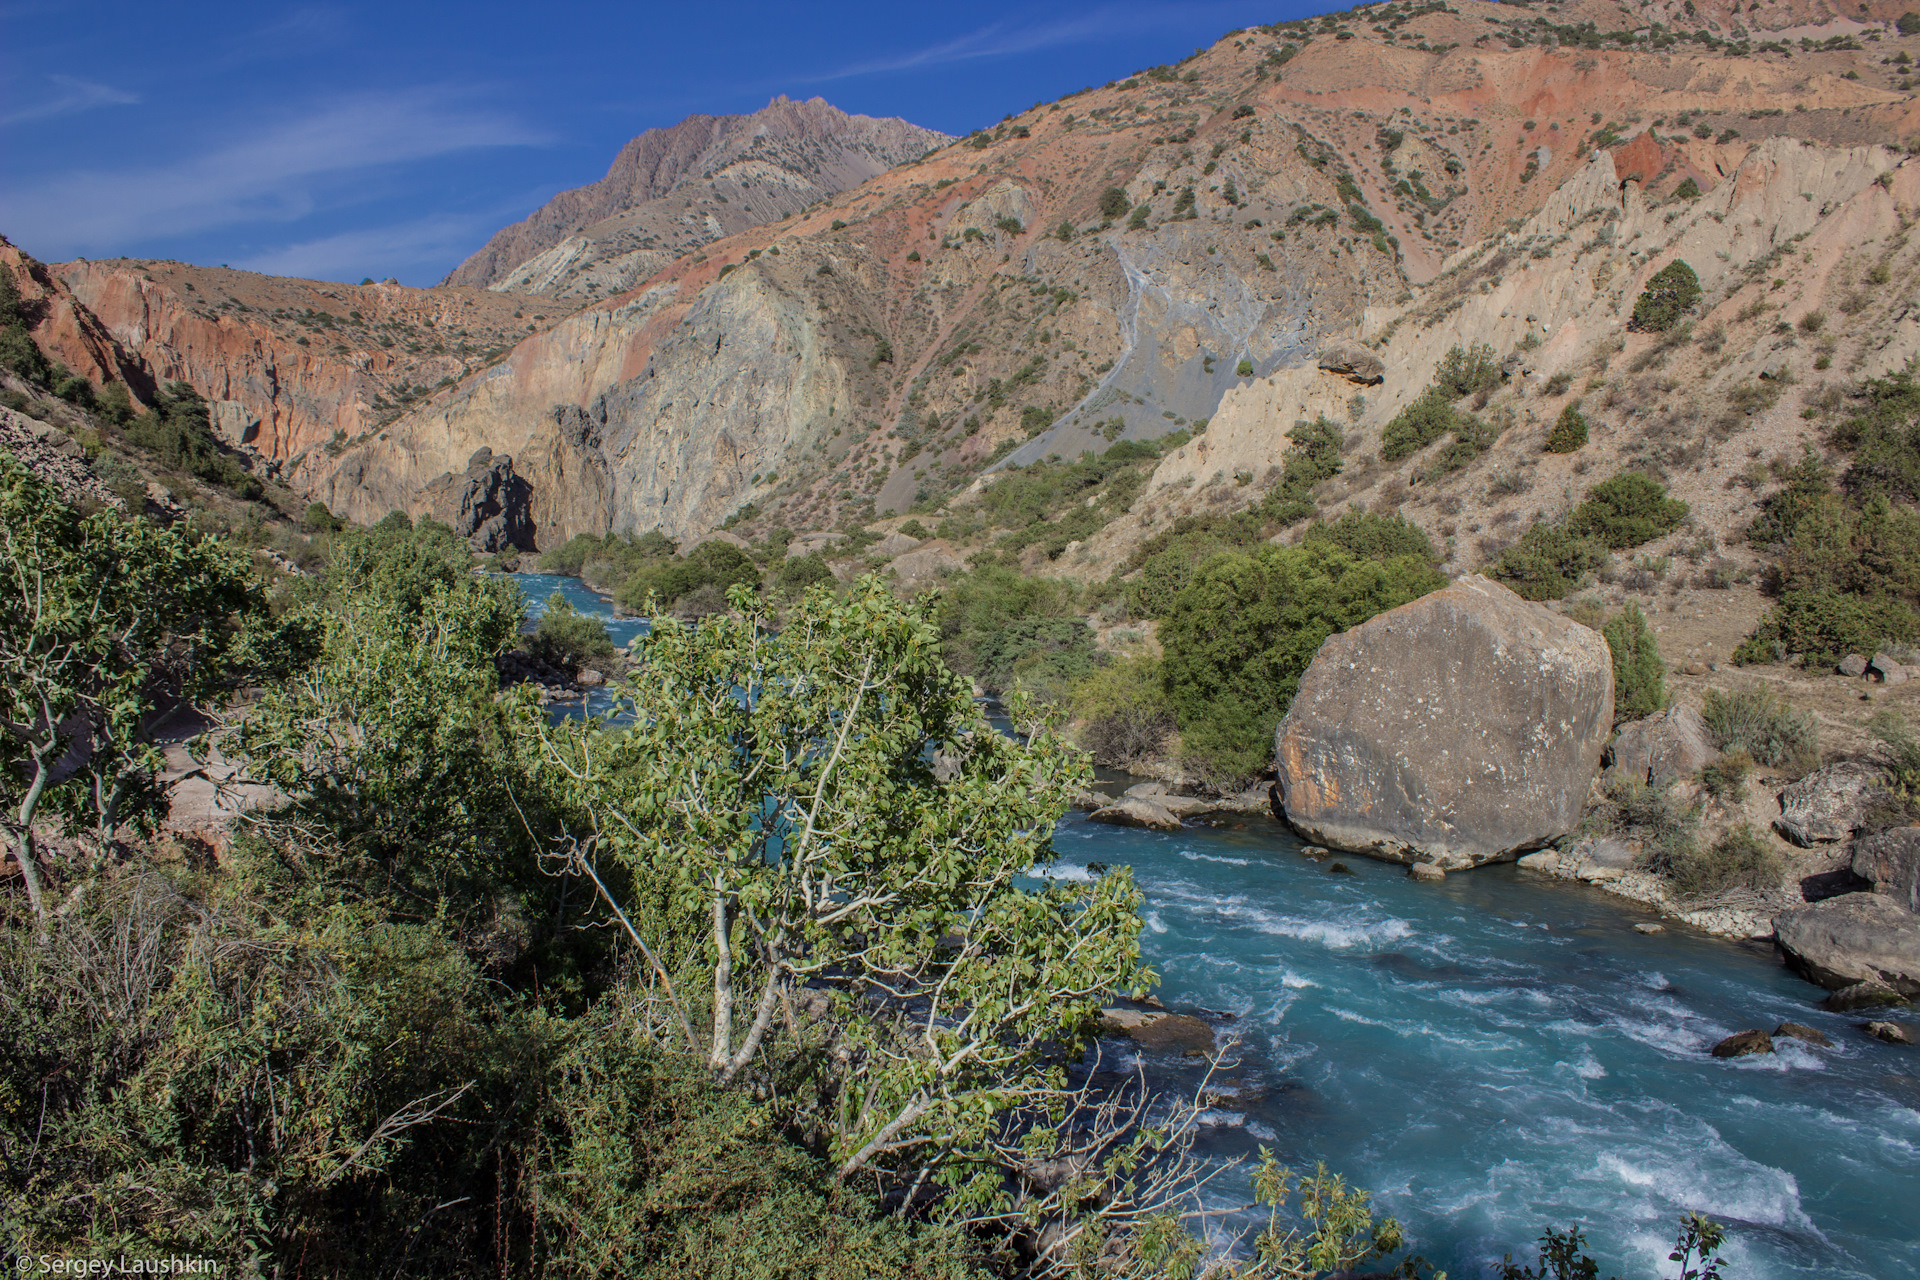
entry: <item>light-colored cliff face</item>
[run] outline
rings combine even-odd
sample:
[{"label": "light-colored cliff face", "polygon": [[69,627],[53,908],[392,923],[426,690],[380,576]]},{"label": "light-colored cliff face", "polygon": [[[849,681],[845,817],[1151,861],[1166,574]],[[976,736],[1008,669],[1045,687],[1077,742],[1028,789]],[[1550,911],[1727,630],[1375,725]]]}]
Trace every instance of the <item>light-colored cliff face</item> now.
[{"label": "light-colored cliff face", "polygon": [[444,282],[583,301],[617,294],[637,285],[681,257],[728,235],[781,219],[951,140],[947,136],[900,120],[850,115],[817,98],[797,103],[781,95],[753,115],[693,116],[670,128],[650,130],[626,144],[602,181],[562,193],[523,221],[503,229]]}]

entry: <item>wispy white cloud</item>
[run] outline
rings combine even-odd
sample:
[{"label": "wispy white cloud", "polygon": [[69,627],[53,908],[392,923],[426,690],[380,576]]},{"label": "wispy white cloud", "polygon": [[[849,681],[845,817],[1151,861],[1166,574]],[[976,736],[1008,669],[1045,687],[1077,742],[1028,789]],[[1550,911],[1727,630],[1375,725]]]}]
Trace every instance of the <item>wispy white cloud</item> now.
[{"label": "wispy white cloud", "polygon": [[301,6],[267,25],[238,33],[229,40],[225,52],[207,64],[209,71],[282,57],[312,54],[319,47],[336,43],[347,34],[348,24],[346,14],[334,6]]},{"label": "wispy white cloud", "polygon": [[797,78],[800,83],[821,83],[869,75],[895,73],[961,62],[1032,53],[1051,48],[1108,40],[1162,27],[1182,25],[1193,17],[1190,10],[1182,14],[1161,6],[1143,7],[1129,5],[1107,7],[1062,19],[1027,23],[1004,21],[992,23],[957,37],[912,50],[844,65],[824,72]]},{"label": "wispy white cloud", "polygon": [[105,106],[132,105],[141,101],[138,95],[102,84],[64,75],[50,75],[45,79],[54,87],[43,96],[0,117],[0,127],[71,114]]},{"label": "wispy white cloud", "polygon": [[435,215],[390,225],[344,232],[267,250],[232,265],[273,275],[329,280],[418,276],[424,271],[437,280],[451,261],[457,261],[478,246],[499,225],[500,213],[490,211],[473,214]]},{"label": "wispy white cloud", "polygon": [[549,139],[506,113],[470,106],[445,91],[426,89],[397,93],[362,94],[342,99],[279,123],[241,131],[209,149],[167,165],[113,171],[77,170],[12,185],[0,197],[0,222],[10,236],[44,258],[124,252],[163,237],[200,232],[219,227],[294,220],[326,204],[349,202],[373,170],[473,149],[544,144]]}]

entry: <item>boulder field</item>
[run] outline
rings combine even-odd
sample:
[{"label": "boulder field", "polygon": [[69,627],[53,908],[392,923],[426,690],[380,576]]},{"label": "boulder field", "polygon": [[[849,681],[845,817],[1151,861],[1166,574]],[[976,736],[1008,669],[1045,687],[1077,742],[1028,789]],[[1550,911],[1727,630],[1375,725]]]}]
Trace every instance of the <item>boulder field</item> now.
[{"label": "boulder field", "polygon": [[1568,833],[1579,819],[1612,727],[1614,691],[1610,652],[1600,634],[1521,597],[1492,580],[1476,574],[1326,640],[1302,679],[1298,693],[1276,733],[1276,809],[1302,836],[1317,844],[1401,863],[1430,863],[1446,871],[1512,859]]}]

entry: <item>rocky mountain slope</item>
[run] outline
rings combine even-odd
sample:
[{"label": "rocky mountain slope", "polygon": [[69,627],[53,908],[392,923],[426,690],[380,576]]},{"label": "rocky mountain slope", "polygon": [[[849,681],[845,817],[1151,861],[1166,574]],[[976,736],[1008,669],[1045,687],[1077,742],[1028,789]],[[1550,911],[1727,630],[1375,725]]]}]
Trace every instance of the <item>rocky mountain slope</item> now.
[{"label": "rocky mountain slope", "polygon": [[[1599,294],[1612,316],[1650,259],[1647,229],[1680,213],[1641,212],[1601,282],[1590,238],[1627,229],[1591,218],[1589,188],[1625,184],[1649,210],[1691,182],[1690,228],[1770,166],[1803,145],[1809,172],[1868,182],[1894,158],[1866,159],[1860,148],[1920,134],[1907,81],[1915,42],[1872,11],[1807,30],[1809,15],[1783,8],[1771,33],[1674,14],[1671,28],[1610,3],[1518,8],[1467,3],[1385,6],[1234,34],[1195,56],[1026,112],[832,198],[824,207],[717,240],[626,295],[590,306],[520,345],[506,360],[335,459],[311,458],[296,482],[356,517],[418,502],[424,486],[483,446],[511,455],[532,487],[540,542],[601,530],[700,534],[750,505],[764,520],[803,530],[941,502],[993,466],[1165,434],[1246,399],[1250,451],[1223,474],[1258,473],[1280,460],[1294,407],[1251,408],[1266,378],[1315,383],[1316,355],[1337,340],[1378,341],[1394,315],[1429,309],[1382,347],[1389,380],[1378,392],[1343,384],[1326,404],[1344,420],[1359,393],[1367,429],[1424,387],[1436,350],[1476,341],[1548,344],[1544,356],[1567,361],[1593,345]],[[1801,234],[1838,193],[1818,182],[1806,192],[1773,189],[1745,242],[1703,250],[1716,271],[1756,260],[1746,246]],[[1230,421],[1188,446],[1191,455],[1223,449]],[[1537,295],[1565,299],[1546,329]],[[1173,464],[1156,488],[1197,482]]]},{"label": "rocky mountain slope", "polygon": [[695,115],[667,129],[650,129],[625,145],[601,181],[562,193],[522,221],[503,229],[442,282],[582,301],[618,294],[640,283],[676,259],[727,235],[785,217],[951,140],[945,135],[898,120],[847,114],[817,97],[798,103],[781,94],[759,111],[748,115]]}]

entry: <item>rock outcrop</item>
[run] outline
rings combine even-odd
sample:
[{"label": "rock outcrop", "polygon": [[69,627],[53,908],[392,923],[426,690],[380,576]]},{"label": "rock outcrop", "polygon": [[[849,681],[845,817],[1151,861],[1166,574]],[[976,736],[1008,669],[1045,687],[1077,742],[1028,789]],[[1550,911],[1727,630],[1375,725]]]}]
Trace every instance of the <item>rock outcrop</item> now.
[{"label": "rock outcrop", "polygon": [[1428,861],[1448,870],[1511,859],[1569,832],[1582,810],[1612,722],[1613,682],[1610,654],[1601,636],[1476,574],[1326,640],[1302,680],[1292,706],[1276,732],[1276,765],[1285,817],[1301,834],[1320,844],[1399,862]]},{"label": "rock outcrop", "polygon": [[512,549],[537,550],[530,507],[531,485],[516,475],[511,456],[496,456],[484,446],[473,454],[462,474],[445,473],[427,485],[425,495],[430,514],[453,528],[456,535],[467,539],[475,551],[489,553]]},{"label": "rock outcrop", "polygon": [[1920,919],[1880,894],[1850,893],[1788,911],[1775,919],[1775,940],[1790,966],[1809,980],[1835,991],[1862,983],[1881,984],[1908,998],[1920,995]]},{"label": "rock outcrop", "polygon": [[1873,883],[1875,893],[1884,895],[1910,912],[1920,914],[1920,826],[1887,829],[1859,839],[1853,847],[1852,870],[1854,874]]},{"label": "rock outcrop", "polygon": [[1634,780],[1644,784],[1656,784],[1670,780],[1690,777],[1718,755],[1700,713],[1683,704],[1676,704],[1649,717],[1620,726],[1607,751],[1608,781]]},{"label": "rock outcrop", "polygon": [[561,193],[526,218],[498,232],[442,282],[519,293],[609,297],[637,284],[678,258],[726,235],[786,217],[951,140],[946,135],[893,118],[880,119],[843,112],[818,97],[797,103],[782,95],[748,115],[694,115],[668,128],[648,130],[625,144],[601,181]]},{"label": "rock outcrop", "polygon": [[1778,797],[1782,812],[1773,822],[1774,829],[1787,840],[1803,848],[1846,840],[1859,828],[1875,794],[1885,786],[1885,772],[1871,764],[1849,761],[1824,767],[1787,786]]}]

